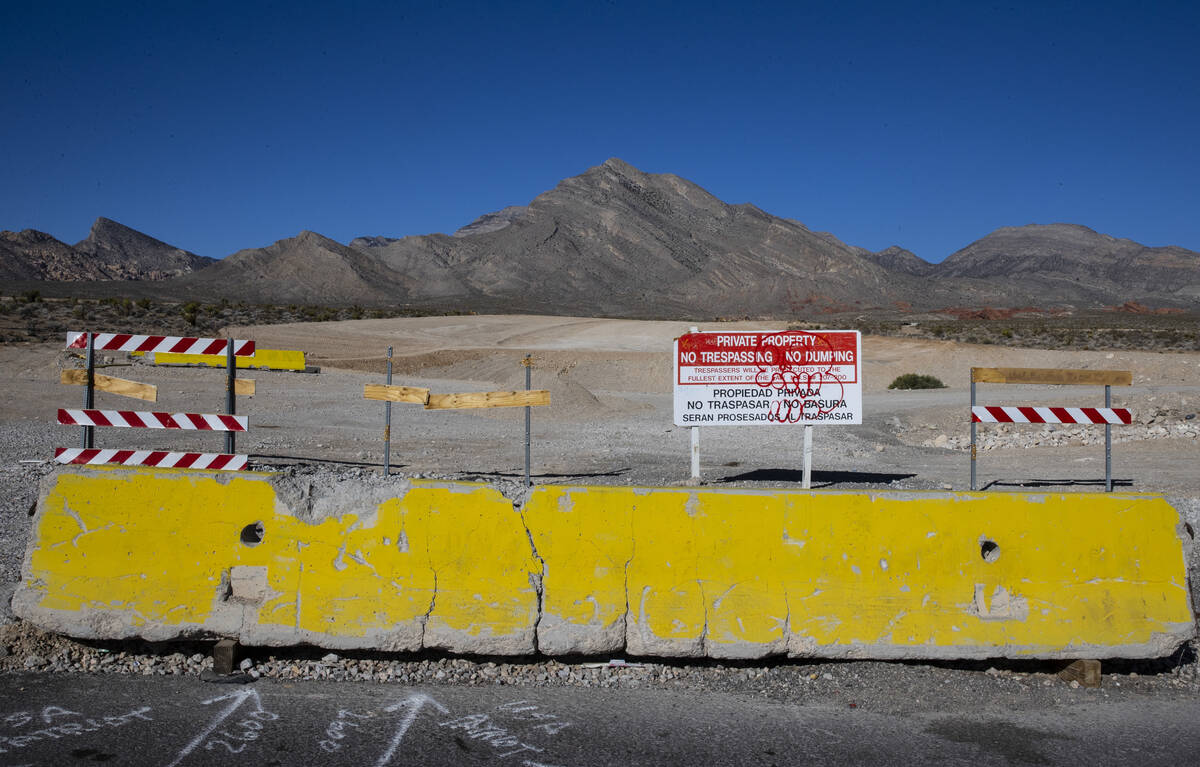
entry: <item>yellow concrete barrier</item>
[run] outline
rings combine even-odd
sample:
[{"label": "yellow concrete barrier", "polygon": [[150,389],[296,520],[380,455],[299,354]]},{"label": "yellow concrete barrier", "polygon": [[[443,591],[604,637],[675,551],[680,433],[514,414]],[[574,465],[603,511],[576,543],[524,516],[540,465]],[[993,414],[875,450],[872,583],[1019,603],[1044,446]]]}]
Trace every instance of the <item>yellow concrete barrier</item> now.
[{"label": "yellow concrete barrier", "polygon": [[320,489],[267,473],[226,476],[182,470],[63,467],[44,484],[23,578],[13,602],[17,614],[49,629],[85,638],[233,636],[248,644],[284,645],[307,642],[331,648],[442,649],[483,654],[598,653],[745,658],[772,656],[911,658],[1049,657],[1154,657],[1170,653],[1194,633],[1179,515],[1162,497],[1133,494],[1085,494],[769,491],[765,490],[546,486],[535,488],[519,507],[492,487],[466,483],[348,480]]},{"label": "yellow concrete barrier", "polygon": [[[301,351],[264,349],[259,348],[253,357],[235,357],[235,366],[239,369],[260,369],[302,371],[306,370],[305,354]],[[155,352],[154,357],[154,365],[200,365],[224,368],[228,362],[225,355],[214,355]]]}]

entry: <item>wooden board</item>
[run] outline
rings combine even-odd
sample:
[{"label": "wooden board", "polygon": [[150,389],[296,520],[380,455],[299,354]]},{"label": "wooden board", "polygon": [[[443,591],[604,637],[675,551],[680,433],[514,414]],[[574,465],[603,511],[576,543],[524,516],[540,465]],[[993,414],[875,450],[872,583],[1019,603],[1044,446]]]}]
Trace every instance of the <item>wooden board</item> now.
[{"label": "wooden board", "polygon": [[255,383],[255,379],[243,379],[239,378],[235,380],[235,395],[240,396],[254,396],[256,388]]},{"label": "wooden board", "polygon": [[430,390],[426,388],[412,387],[395,385],[368,384],[364,386],[364,399],[419,404],[425,405],[430,399]]},{"label": "wooden board", "polygon": [[1060,369],[1044,368],[973,368],[971,372],[973,382],[1012,384],[1096,385],[1128,386],[1132,384],[1132,372],[1117,370]]},{"label": "wooden board", "polygon": [[[119,395],[152,402],[157,401],[157,390],[156,386],[103,375],[95,372],[93,379],[95,389]],[[87,371],[83,369],[68,369],[61,371],[60,382],[67,385],[87,385]]]},{"label": "wooden board", "polygon": [[449,409],[546,406],[550,404],[550,393],[546,390],[533,390],[529,391],[506,391],[471,393],[460,393],[437,395],[431,395],[424,409]]}]

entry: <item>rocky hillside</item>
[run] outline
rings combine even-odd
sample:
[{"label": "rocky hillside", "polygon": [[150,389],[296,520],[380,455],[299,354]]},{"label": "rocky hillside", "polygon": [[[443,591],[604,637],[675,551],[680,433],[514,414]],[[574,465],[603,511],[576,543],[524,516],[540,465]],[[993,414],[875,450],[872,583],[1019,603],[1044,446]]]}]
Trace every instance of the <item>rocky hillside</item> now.
[{"label": "rocky hillside", "polygon": [[173,246],[109,219],[101,217],[94,222],[87,238],[74,245],[75,250],[100,264],[112,279],[133,280],[161,280],[198,270],[215,263],[215,259],[200,256]]},{"label": "rocky hillside", "polygon": [[898,308],[918,310],[971,307],[1097,308],[1122,305],[1200,309],[1200,253],[1176,247],[1148,247],[1069,224],[1003,228],[933,265],[898,245],[874,253],[749,204],[727,204],[678,175],[645,173],[615,158],[568,179],[528,203],[488,213],[453,233],[405,237],[361,236],[344,245],[309,231],[266,247],[240,251],[215,264],[105,219],[98,219],[88,238],[72,247],[34,230],[0,233],[0,275],[9,280],[166,280],[139,289],[162,298],[215,301],[223,298],[264,304],[355,305],[438,311],[521,312],[651,318],[792,317]]},{"label": "rocky hillside", "polygon": [[341,244],[314,232],[304,231],[295,237],[278,241],[269,247],[241,250],[208,268],[174,280],[169,287],[198,297],[240,299],[259,303],[347,305],[387,303],[397,276],[382,268],[379,262],[361,251]]},{"label": "rocky hillside", "polygon": [[[908,275],[897,275],[829,235],[813,232],[797,222],[773,216],[751,205],[729,205],[678,176],[646,174],[615,158],[557,185],[525,206],[512,207],[484,216],[455,233],[399,238],[361,237],[335,257],[304,265],[300,271],[324,270],[339,299],[371,303],[381,300],[420,306],[637,317],[790,315],[813,307],[850,308],[888,303],[895,296],[929,292]],[[261,300],[280,290],[296,291],[286,283],[303,257],[284,241],[261,251],[245,251],[185,281],[200,291],[219,284]],[[349,289],[367,269],[364,257],[376,279],[354,294]],[[334,292],[313,294],[317,301],[335,301]]]},{"label": "rocky hillside", "polygon": [[104,217],[95,221],[87,238],[72,246],[68,245],[45,233],[30,229],[19,232],[0,231],[0,278],[15,281],[49,281],[84,282],[118,280],[160,281],[201,269],[213,263],[213,259],[201,257],[163,242]]},{"label": "rocky hillside", "polygon": [[1002,228],[958,251],[930,271],[941,281],[963,278],[976,290],[1015,297],[1024,296],[1040,305],[1072,303],[1118,305],[1129,301],[1184,306],[1200,304],[1200,253],[1177,247],[1148,247],[1127,239],[1118,239],[1079,225],[1055,224]]},{"label": "rocky hillside", "polygon": [[33,229],[26,229],[19,232],[5,230],[0,232],[0,279],[10,282],[17,281],[79,281],[112,279],[100,264],[50,235]]}]

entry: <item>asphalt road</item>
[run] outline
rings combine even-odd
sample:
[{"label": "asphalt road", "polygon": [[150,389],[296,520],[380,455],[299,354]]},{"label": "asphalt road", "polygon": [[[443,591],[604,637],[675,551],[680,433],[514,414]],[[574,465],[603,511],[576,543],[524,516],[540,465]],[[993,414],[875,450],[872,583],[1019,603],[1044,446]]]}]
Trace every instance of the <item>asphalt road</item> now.
[{"label": "asphalt road", "polygon": [[901,713],[835,704],[781,704],[738,695],[654,690],[601,690],[456,686],[417,688],[383,684],[261,681],[248,684],[211,683],[195,678],[12,674],[0,676],[0,765],[126,764],[168,767],[200,765],[440,765],[495,764],[517,767],[615,765],[972,765],[1186,765],[1200,763],[1196,753],[1200,724],[1200,700],[1150,697],[1080,700],[1067,707],[1011,708],[1003,701],[982,699],[954,710]]}]

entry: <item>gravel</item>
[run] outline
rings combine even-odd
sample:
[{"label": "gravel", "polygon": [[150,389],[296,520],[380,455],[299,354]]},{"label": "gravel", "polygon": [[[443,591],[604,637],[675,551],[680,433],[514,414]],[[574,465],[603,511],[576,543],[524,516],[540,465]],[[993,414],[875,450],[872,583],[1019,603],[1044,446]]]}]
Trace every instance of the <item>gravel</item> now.
[{"label": "gravel", "polygon": [[1013,706],[1087,700],[1086,695],[1155,694],[1200,694],[1200,669],[1193,644],[1173,657],[1154,661],[1106,661],[1101,689],[1090,691],[1056,676],[1065,662],[1003,661],[959,663],[817,662],[779,658],[750,662],[677,662],[631,658],[555,658],[517,659],[452,657],[435,653],[397,654],[362,652],[328,653],[315,648],[240,648],[239,670],[229,677],[219,677],[213,672],[212,643],[83,642],[45,633],[21,621],[0,628],[0,673],[17,672],[191,676],[210,681],[227,680],[247,682],[262,678],[290,681],[355,681],[414,686],[433,685],[596,688],[689,690],[753,695],[784,702],[818,698],[876,710],[905,711],[942,710],[980,695],[1016,695]]}]

